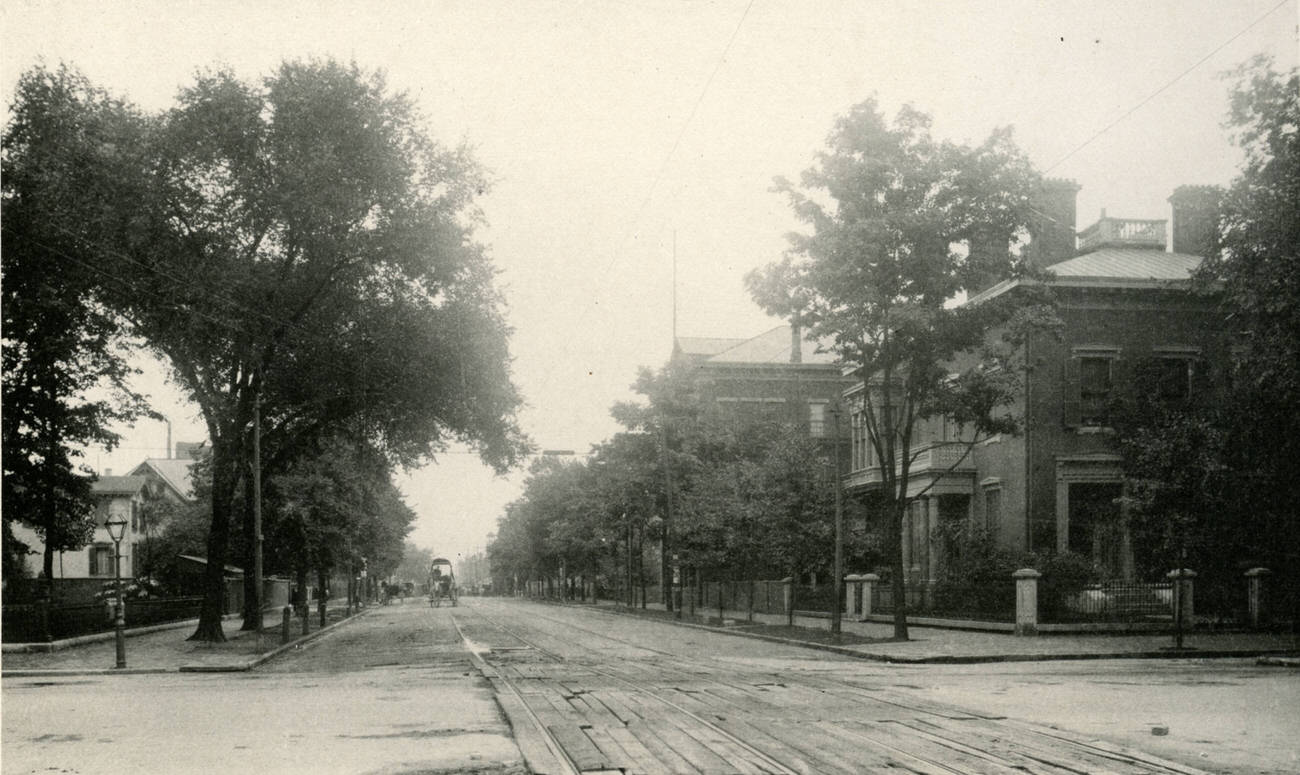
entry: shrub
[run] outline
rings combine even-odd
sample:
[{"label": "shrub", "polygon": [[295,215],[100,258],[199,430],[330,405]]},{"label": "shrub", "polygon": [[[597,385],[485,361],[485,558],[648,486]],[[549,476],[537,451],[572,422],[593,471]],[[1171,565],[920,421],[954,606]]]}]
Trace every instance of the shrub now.
[{"label": "shrub", "polygon": [[1046,619],[1057,619],[1065,613],[1067,601],[1087,586],[1097,581],[1097,573],[1090,558],[1081,554],[1070,552],[1062,552],[1036,561],[1031,564],[1042,574],[1039,585],[1038,597],[1040,614]]}]

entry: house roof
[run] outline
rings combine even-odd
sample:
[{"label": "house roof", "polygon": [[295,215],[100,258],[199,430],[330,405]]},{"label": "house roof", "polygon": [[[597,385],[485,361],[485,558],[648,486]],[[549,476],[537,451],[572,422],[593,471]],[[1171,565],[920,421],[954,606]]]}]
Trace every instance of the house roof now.
[{"label": "house roof", "polygon": [[[1055,287],[1106,288],[1117,289],[1164,288],[1187,282],[1202,260],[1199,256],[1148,249],[1107,247],[1051,265],[1046,270],[1054,275],[1046,283]],[[967,303],[978,303],[1001,295],[1018,286],[1032,284],[1033,280],[1016,279],[1000,282],[968,298]]]},{"label": "house roof", "polygon": [[192,474],[192,468],[196,461],[192,459],[149,458],[132,470],[132,475],[147,476],[149,472],[154,474],[176,493],[180,498],[191,501],[194,497]]},{"label": "house roof", "polygon": [[745,339],[735,338],[678,337],[676,341],[676,347],[683,355],[698,356],[711,356],[745,342]]},{"label": "house roof", "polygon": [[1195,255],[1134,248],[1103,248],[1047,267],[1059,278],[1076,277],[1123,279],[1174,280],[1188,280],[1202,259]]},{"label": "house roof", "polygon": [[[790,325],[780,325],[750,339],[737,339],[678,337],[678,348],[683,354],[696,356],[697,360],[720,364],[791,364],[792,334]],[[818,352],[818,343],[805,339],[801,340],[800,356],[802,364],[829,365],[837,362],[837,356],[830,352]]]},{"label": "house roof", "polygon": [[141,476],[132,476],[101,476],[91,484],[92,493],[99,495],[133,495],[140,491],[146,483],[146,479]]}]

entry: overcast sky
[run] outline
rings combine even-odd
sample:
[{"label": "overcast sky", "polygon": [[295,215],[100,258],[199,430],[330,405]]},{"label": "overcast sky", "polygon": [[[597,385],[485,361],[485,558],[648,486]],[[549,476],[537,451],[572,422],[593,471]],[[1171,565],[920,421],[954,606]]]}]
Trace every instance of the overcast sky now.
[{"label": "overcast sky", "polygon": [[[937,136],[978,143],[997,125],[1014,125],[1018,142],[1042,171],[1079,182],[1079,228],[1094,222],[1101,207],[1118,217],[1168,218],[1168,194],[1180,183],[1227,183],[1240,161],[1223,128],[1227,83],[1218,74],[1264,52],[1289,69],[1297,60],[1297,0],[1230,0],[1162,2],[832,2],[749,0],[706,2],[123,2],[5,2],[0,3],[3,92],[7,103],[18,75],[37,61],[73,63],[96,83],[149,109],[164,109],[197,69],[220,63],[249,78],[268,74],[281,59],[328,55],[386,71],[391,87],[410,92],[428,119],[429,134],[451,145],[467,139],[497,181],[482,201],[490,225],[478,235],[490,246],[509,304],[516,381],[527,399],[524,426],[542,447],[584,451],[616,430],[607,409],[628,397],[637,366],[660,366],[671,352],[674,242],[677,256],[677,331],[682,335],[747,337],[779,324],[753,306],[742,286],[744,272],[779,258],[793,222],[784,200],[769,191],[774,175],[798,176],[824,142],[834,117],[874,93],[890,115],[906,102],[932,115]],[[517,496],[522,476],[496,478],[471,455],[456,451],[402,478],[402,489],[420,517],[411,539],[442,554],[480,549],[506,503]],[[87,457],[98,468],[123,473],[147,456],[165,456],[165,426],[149,421],[129,430],[120,449]],[[200,440],[206,436],[194,410],[152,369],[141,384],[173,422],[173,440]]]}]

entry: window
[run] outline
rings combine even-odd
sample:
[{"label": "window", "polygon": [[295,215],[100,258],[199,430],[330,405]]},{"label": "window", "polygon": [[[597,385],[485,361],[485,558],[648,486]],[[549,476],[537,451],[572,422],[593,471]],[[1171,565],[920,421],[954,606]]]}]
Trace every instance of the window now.
[{"label": "window", "polygon": [[1188,358],[1163,357],[1155,359],[1156,373],[1156,388],[1160,399],[1167,402],[1179,402],[1186,401],[1191,395],[1192,361]]},{"label": "window", "polygon": [[827,404],[823,402],[810,402],[808,406],[809,414],[809,433],[812,438],[824,438],[828,435],[827,431],[826,414]]},{"label": "window", "polygon": [[851,418],[852,446],[852,470],[857,471],[866,469],[873,465],[873,452],[868,434],[868,430],[864,414],[860,411],[855,411]]},{"label": "window", "polygon": [[89,576],[114,576],[114,571],[113,563],[114,561],[112,545],[96,544],[89,548]]},{"label": "window", "polygon": [[1001,521],[1001,486],[986,486],[984,491],[985,519],[985,527],[989,532],[994,533],[998,531]]},{"label": "window", "polygon": [[1110,400],[1112,389],[1112,358],[1104,357],[1080,357],[1079,362],[1079,380],[1080,418],[1081,424],[1085,426],[1105,426],[1108,421],[1107,406]]}]

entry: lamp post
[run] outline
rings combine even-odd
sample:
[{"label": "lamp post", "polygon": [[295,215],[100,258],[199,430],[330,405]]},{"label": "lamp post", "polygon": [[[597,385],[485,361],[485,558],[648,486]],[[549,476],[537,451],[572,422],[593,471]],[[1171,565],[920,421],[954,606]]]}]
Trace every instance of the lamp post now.
[{"label": "lamp post", "polygon": [[115,618],[116,668],[121,669],[126,668],[125,646],[124,639],[124,605],[122,593],[120,568],[121,560],[120,544],[125,535],[127,521],[122,514],[118,513],[113,515],[106,521],[105,526],[115,546],[115,589],[116,595]]},{"label": "lamp post", "polygon": [[830,411],[834,420],[833,429],[833,460],[832,483],[834,495],[834,545],[833,568],[833,603],[831,609],[831,632],[837,636],[841,634],[841,613],[843,609],[843,519],[842,486],[840,478],[840,420],[842,409],[837,399],[831,406]]}]

